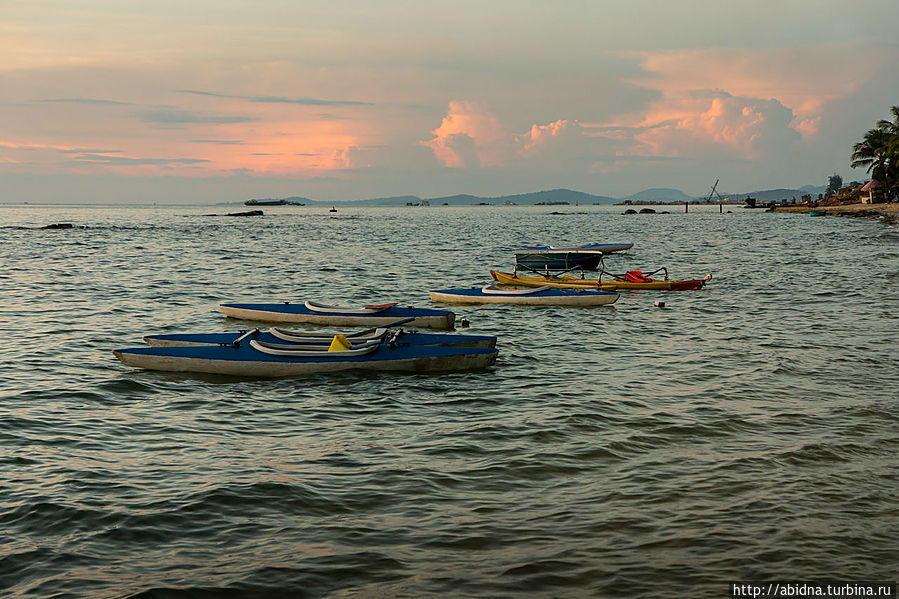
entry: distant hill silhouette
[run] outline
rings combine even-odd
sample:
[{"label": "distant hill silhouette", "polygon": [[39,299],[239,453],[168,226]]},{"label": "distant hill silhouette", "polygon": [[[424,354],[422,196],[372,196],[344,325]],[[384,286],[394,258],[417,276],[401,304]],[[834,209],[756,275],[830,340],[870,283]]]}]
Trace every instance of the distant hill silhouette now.
[{"label": "distant hill silhouette", "polygon": [[579,204],[591,204],[595,203],[610,204],[616,202],[614,198],[565,189],[549,190],[520,194],[485,197],[463,194],[428,199],[431,205],[439,205],[445,203],[452,205],[465,204],[496,204],[511,203],[523,205],[558,203]]},{"label": "distant hill silhouette", "polygon": [[652,188],[640,192],[626,198],[635,201],[666,202],[690,202],[696,199],[679,190],[670,188]]},{"label": "distant hill silhouette", "polygon": [[750,195],[761,202],[774,201],[785,199],[789,200],[795,197],[799,200],[801,196],[807,194],[817,198],[817,195],[825,193],[827,186],[804,186],[798,189],[779,189],[759,191],[752,192]]}]

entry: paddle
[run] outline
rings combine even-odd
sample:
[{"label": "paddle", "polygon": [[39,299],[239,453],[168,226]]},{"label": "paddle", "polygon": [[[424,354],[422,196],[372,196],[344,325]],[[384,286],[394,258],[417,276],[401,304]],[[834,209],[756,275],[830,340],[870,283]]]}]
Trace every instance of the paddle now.
[{"label": "paddle", "polygon": [[[415,320],[415,317],[409,317],[384,325],[380,325],[367,329],[352,333],[351,338],[358,339],[375,332],[380,329],[385,329],[398,326]],[[305,341],[309,343],[314,343],[303,338],[303,334],[299,334],[290,339],[290,331],[279,329],[271,329],[288,336],[280,338],[294,342],[301,341]],[[317,334],[313,337],[328,339],[332,337],[330,334]]]},{"label": "paddle", "polygon": [[240,342],[247,338],[247,337],[255,335],[261,331],[257,328],[248,331],[243,334],[233,341],[229,346],[236,348],[240,347]]},{"label": "paddle", "polygon": [[357,336],[363,336],[367,334],[375,332],[378,328],[389,328],[398,326],[414,321],[416,317],[409,317],[385,325],[381,325],[367,329],[357,333]]},{"label": "paddle", "polygon": [[[378,328],[388,328],[395,327],[414,321],[416,317],[409,317],[388,324],[374,327],[362,331],[358,333],[359,336],[363,336],[367,334],[375,332]],[[236,348],[240,347],[240,342],[250,336],[254,336],[260,333],[260,329],[256,328],[246,332],[233,341],[229,346]]]}]

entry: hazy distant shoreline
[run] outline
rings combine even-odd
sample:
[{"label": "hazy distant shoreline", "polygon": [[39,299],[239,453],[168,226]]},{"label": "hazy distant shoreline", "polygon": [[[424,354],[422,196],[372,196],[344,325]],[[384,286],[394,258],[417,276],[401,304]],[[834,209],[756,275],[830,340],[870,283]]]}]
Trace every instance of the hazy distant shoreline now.
[{"label": "hazy distant shoreline", "polygon": [[775,212],[806,213],[813,211],[825,211],[827,215],[836,216],[883,216],[892,219],[899,219],[899,203],[888,203],[868,204],[856,203],[858,204],[836,205],[828,205],[824,204],[814,207],[810,207],[806,205],[796,205],[776,206],[770,211]]},{"label": "hazy distant shoreline", "polygon": [[[526,193],[495,196],[481,196],[470,194],[459,194],[447,196],[425,198],[412,195],[395,196],[353,200],[332,201],[319,200],[298,196],[278,198],[252,198],[245,201],[259,204],[264,202],[283,201],[287,203],[310,205],[357,205],[408,206],[425,205],[435,206],[446,205],[597,205],[622,205],[626,202],[636,205],[680,205],[684,203],[707,203],[707,196],[692,196],[674,188],[650,188],[637,193],[621,197],[600,195],[563,188]],[[753,197],[762,203],[781,200],[802,195],[814,195],[826,192],[826,187],[806,185],[799,188],[759,190],[745,193],[720,193],[727,204],[742,204],[746,197]],[[717,200],[710,203],[717,204]]]}]

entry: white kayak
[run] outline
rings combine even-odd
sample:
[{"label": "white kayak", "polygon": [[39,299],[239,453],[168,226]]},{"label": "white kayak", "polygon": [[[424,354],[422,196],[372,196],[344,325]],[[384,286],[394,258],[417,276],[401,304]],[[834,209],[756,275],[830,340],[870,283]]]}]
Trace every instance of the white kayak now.
[{"label": "white kayak", "polygon": [[523,289],[511,289],[489,285],[481,288],[473,288],[438,290],[428,292],[432,301],[459,304],[506,304],[529,305],[582,306],[592,306],[612,304],[620,298],[619,294],[615,292],[573,289],[558,289],[546,287]]}]

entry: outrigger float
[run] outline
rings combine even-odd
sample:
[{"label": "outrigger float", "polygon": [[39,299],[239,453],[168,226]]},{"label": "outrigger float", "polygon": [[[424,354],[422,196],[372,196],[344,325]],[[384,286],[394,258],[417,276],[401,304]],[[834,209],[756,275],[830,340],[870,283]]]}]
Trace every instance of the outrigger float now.
[{"label": "outrigger float", "polygon": [[[155,347],[198,346],[211,346],[232,345],[251,340],[269,344],[285,344],[291,347],[306,345],[318,346],[331,344],[336,333],[321,333],[283,329],[275,327],[266,330],[257,328],[233,332],[211,333],[183,333],[148,335],[143,338],[148,345]],[[495,348],[497,338],[493,336],[449,333],[427,333],[400,329],[394,332],[385,327],[372,330],[353,333],[344,333],[344,338],[354,345],[361,343],[379,342],[391,337],[397,342],[407,343],[411,345],[424,345]]]},{"label": "outrigger float", "polygon": [[506,304],[529,305],[580,306],[592,306],[612,304],[619,299],[619,294],[608,291],[581,289],[561,289],[545,286],[529,289],[517,289],[503,288],[493,285],[489,285],[481,288],[437,290],[428,292],[432,301],[459,304]]},{"label": "outrigger float", "polygon": [[357,308],[322,304],[310,301],[302,303],[228,303],[219,305],[222,312],[229,317],[254,321],[292,323],[308,323],[332,326],[385,326],[401,319],[413,318],[409,326],[449,330],[454,328],[455,314],[451,311],[409,307],[400,307],[397,302],[366,306]]}]

